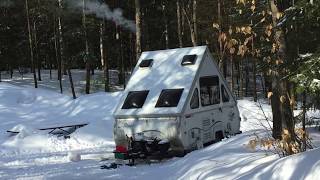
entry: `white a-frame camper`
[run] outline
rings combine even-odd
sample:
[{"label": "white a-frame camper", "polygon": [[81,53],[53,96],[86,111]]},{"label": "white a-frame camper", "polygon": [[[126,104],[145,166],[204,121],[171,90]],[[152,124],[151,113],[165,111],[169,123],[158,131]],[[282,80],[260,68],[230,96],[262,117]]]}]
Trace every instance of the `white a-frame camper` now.
[{"label": "white a-frame camper", "polygon": [[[114,114],[115,119],[114,130],[114,137],[117,148],[116,151],[125,152],[131,146],[128,140],[148,143],[150,140],[156,147],[152,147],[154,151],[159,150],[163,152],[170,150],[187,151],[200,148],[209,143],[220,140],[226,136],[239,133],[240,123],[239,111],[236,104],[236,100],[229,89],[226,81],[222,76],[207,47],[205,46],[164,50],[143,52],[135,68]],[[146,150],[151,147],[141,147]]]}]

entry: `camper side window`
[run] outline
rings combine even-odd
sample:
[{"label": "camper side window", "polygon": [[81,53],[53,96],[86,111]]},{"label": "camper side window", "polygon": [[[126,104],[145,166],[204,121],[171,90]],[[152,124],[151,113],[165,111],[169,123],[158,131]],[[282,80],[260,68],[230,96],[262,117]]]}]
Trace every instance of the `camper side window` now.
[{"label": "camper side window", "polygon": [[207,106],[220,103],[220,96],[219,81],[219,77],[217,76],[203,76],[205,77],[200,77],[200,89],[201,105],[203,106]]},{"label": "camper side window", "polygon": [[224,86],[224,85],[221,86],[222,100],[224,102],[228,102],[229,100],[229,96]]},{"label": "camper side window", "polygon": [[142,108],[143,105],[146,99],[149,92],[150,91],[133,91],[129,92],[122,107],[122,109],[127,109]]},{"label": "camper side window", "polygon": [[178,104],[182,94],[183,90],[184,89],[163,89],[158,100],[155,107],[176,107]]},{"label": "camper side window", "polygon": [[199,107],[199,101],[198,88],[196,88],[193,94],[192,98],[190,102],[190,107],[191,109],[195,109]]}]

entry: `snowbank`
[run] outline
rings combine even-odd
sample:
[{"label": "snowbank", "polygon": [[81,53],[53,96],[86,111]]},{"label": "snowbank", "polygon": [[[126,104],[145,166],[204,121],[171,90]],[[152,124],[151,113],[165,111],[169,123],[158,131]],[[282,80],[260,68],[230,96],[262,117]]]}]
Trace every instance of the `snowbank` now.
[{"label": "snowbank", "polygon": [[300,154],[294,155],[280,159],[266,166],[258,168],[247,175],[242,177],[241,179],[248,179],[269,180],[291,180],[295,179],[298,180],[302,179],[309,180],[315,180],[319,179],[320,175],[320,158],[319,156],[320,152],[320,148],[315,149]]},{"label": "snowbank", "polygon": [[[2,82],[0,85],[0,150],[0,155],[13,154],[32,154],[42,152],[58,152],[101,147],[113,148],[112,130],[113,126],[113,119],[112,115],[118,100],[121,96],[121,92],[109,93],[97,93],[89,95],[84,95],[74,101],[68,96],[42,89],[35,89],[28,87],[19,87],[11,85]],[[71,135],[70,139],[48,135],[48,131],[39,131],[38,128],[44,128],[76,124],[89,123],[89,125],[79,129]],[[9,137],[10,134],[5,132],[8,130],[21,132],[18,135]]]}]

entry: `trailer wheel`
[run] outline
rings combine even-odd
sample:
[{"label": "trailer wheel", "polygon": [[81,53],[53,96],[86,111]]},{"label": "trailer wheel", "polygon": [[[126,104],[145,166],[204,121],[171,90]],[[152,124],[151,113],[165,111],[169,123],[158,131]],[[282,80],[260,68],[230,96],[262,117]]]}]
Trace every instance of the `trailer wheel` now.
[{"label": "trailer wheel", "polygon": [[223,132],[221,131],[217,131],[215,134],[216,140],[217,142],[221,141],[224,137]]}]

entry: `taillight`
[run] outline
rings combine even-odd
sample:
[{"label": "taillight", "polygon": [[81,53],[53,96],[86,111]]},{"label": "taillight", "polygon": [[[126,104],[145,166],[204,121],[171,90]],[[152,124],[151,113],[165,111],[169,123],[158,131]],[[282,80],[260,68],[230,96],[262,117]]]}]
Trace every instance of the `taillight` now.
[{"label": "taillight", "polygon": [[116,146],[116,152],[126,153],[127,152],[127,148],[124,146]]}]

